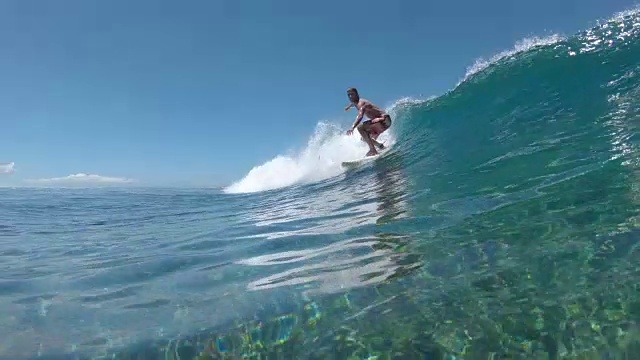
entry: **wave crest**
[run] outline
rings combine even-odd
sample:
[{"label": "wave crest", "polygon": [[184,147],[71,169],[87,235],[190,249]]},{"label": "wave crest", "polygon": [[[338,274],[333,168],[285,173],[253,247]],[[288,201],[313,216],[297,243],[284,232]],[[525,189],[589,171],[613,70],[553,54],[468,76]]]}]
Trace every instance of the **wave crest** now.
[{"label": "wave crest", "polygon": [[491,57],[490,59],[480,58],[476,59],[474,63],[466,69],[466,72],[463,78],[458,85],[468,79],[472,76],[484,70],[497,62],[515,55],[526,52],[537,47],[553,45],[565,40],[565,37],[557,34],[546,37],[535,37],[525,38],[515,43],[512,49],[505,50]]}]

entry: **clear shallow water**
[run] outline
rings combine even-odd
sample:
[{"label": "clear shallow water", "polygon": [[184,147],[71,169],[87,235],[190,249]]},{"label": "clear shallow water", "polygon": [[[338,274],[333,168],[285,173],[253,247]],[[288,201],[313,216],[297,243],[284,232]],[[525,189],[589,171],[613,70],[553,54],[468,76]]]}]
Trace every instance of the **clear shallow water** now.
[{"label": "clear shallow water", "polygon": [[632,11],[573,37],[543,39],[473,68],[455,90],[429,101],[402,101],[392,108],[395,120],[389,153],[359,170],[344,172],[335,167],[341,158],[363,150],[362,145],[326,131],[311,140],[308,148],[295,158],[281,157],[259,167],[226,190],[101,189],[0,189],[0,268],[0,359],[63,355],[85,358],[150,359],[234,358],[240,354],[266,358],[417,358],[512,359],[565,358],[576,355],[615,358],[616,353],[640,354],[639,250],[638,245],[640,82],[640,17]]}]

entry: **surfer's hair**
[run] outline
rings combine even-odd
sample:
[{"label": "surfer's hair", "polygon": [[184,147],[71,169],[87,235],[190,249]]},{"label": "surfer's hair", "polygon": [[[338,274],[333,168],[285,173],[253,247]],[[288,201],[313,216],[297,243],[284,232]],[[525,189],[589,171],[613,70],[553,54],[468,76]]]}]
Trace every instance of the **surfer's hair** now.
[{"label": "surfer's hair", "polygon": [[356,88],[352,87],[347,90],[348,93],[351,92],[355,93],[356,95],[360,95],[359,94]]}]

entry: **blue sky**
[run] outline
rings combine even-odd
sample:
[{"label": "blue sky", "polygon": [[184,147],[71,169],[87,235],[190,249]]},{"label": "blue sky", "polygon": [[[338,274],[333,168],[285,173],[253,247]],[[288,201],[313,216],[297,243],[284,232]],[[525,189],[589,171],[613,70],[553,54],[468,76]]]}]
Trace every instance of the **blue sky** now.
[{"label": "blue sky", "polygon": [[328,0],[311,2],[287,0],[261,1],[219,0],[168,1],[164,0],[76,0],[52,1],[5,0],[0,2],[0,125],[0,186],[22,185],[29,179],[63,178],[70,175],[88,180],[134,179],[137,183],[151,185],[216,185],[239,179],[252,168],[290,149],[303,146],[319,120],[330,119],[349,125],[356,113],[344,113],[346,87],[356,86],[366,98],[386,105],[403,96],[437,95],[451,88],[478,57],[490,57],[528,36],[569,35],[634,5],[631,1],[616,0],[460,1],[389,0],[347,1]]}]

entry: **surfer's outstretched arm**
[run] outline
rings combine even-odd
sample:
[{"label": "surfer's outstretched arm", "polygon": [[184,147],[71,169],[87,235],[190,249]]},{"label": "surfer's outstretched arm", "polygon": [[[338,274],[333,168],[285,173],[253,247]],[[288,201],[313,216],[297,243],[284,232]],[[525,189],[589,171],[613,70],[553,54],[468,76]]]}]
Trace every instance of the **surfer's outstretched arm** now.
[{"label": "surfer's outstretched arm", "polygon": [[358,125],[362,119],[364,115],[364,105],[360,110],[355,121],[350,130],[346,131],[349,136]]}]

